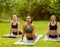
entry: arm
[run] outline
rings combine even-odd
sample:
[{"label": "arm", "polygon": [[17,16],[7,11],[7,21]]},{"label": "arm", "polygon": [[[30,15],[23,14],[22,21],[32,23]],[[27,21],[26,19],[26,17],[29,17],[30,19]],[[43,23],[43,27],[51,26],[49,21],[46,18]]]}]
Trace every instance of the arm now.
[{"label": "arm", "polygon": [[11,21],[10,26],[10,36],[12,32],[11,24],[13,23]]},{"label": "arm", "polygon": [[49,36],[49,32],[50,30],[49,27],[50,29],[50,24],[48,24],[48,29],[47,35]]},{"label": "arm", "polygon": [[19,33],[20,23],[18,22],[17,34],[19,35]]},{"label": "arm", "polygon": [[22,40],[23,42],[24,34],[24,26],[23,24],[23,29],[22,36]]},{"label": "arm", "polygon": [[35,33],[35,27],[36,26],[32,25],[33,29],[32,35],[33,37],[33,41],[35,39],[35,35],[34,37]]},{"label": "arm", "polygon": [[57,37],[59,37],[58,31],[59,27],[59,25],[58,27],[59,23],[57,23]]},{"label": "arm", "polygon": [[12,31],[11,27],[10,30],[10,36],[12,32]]}]

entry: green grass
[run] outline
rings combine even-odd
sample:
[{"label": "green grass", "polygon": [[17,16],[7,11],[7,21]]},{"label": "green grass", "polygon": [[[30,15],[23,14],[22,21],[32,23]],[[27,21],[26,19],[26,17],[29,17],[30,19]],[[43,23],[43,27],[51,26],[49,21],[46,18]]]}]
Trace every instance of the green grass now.
[{"label": "green grass", "polygon": [[[60,46],[60,42],[49,42],[51,41],[45,42],[43,41],[44,37],[45,37],[48,30],[48,22],[50,21],[34,21],[33,24],[35,24],[35,32],[39,34],[43,34],[42,38],[34,45],[32,46],[27,46],[15,45],[13,43],[18,40],[22,38],[21,37],[15,38],[2,38],[1,36],[9,33],[9,31],[10,23],[0,23],[0,47],[59,47]],[[26,22],[21,22],[20,25],[20,29],[22,32],[22,25]],[[59,28],[60,30],[60,27]]]}]

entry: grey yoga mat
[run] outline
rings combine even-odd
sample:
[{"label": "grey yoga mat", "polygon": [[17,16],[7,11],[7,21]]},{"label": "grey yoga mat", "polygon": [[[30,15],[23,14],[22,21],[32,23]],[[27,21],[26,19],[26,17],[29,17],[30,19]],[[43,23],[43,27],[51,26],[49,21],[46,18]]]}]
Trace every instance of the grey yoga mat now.
[{"label": "grey yoga mat", "polygon": [[8,34],[1,37],[6,38],[16,38],[20,36],[22,35],[16,35],[10,34],[12,35]]},{"label": "grey yoga mat", "polygon": [[60,41],[60,37],[56,38],[49,38],[47,35],[44,39],[44,41]]},{"label": "grey yoga mat", "polygon": [[34,42],[31,41],[33,40],[27,40],[26,36],[23,38],[23,42],[21,42],[21,39],[15,42],[14,44],[19,45],[32,45],[36,44],[38,40],[42,37],[42,34],[38,35],[37,34]]}]

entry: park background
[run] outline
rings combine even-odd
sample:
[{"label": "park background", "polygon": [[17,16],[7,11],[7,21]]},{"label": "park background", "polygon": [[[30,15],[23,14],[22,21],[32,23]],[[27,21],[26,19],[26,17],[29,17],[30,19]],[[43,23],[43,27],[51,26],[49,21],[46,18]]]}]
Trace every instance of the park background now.
[{"label": "park background", "polygon": [[[1,36],[5,34],[8,34],[10,29],[10,20],[11,20],[13,15],[17,15],[19,17],[20,23],[20,29],[22,32],[22,26],[25,22],[26,16],[30,15],[32,17],[33,23],[34,25],[35,23],[36,30],[35,28],[36,33],[41,34],[43,34],[43,37],[37,42],[38,43],[33,46],[21,46],[21,47],[59,47],[60,46],[60,42],[49,42],[51,41],[45,42],[43,41],[44,37],[45,37],[48,30],[48,23],[51,21],[49,20],[51,15],[55,15],[57,17],[57,21],[60,23],[59,20],[60,22],[60,0],[0,0],[0,47],[20,47],[20,46],[21,45],[14,45],[13,43],[18,40],[22,38],[20,37],[15,39],[11,38],[2,38]],[[60,24],[59,25],[59,30],[60,28]]]}]

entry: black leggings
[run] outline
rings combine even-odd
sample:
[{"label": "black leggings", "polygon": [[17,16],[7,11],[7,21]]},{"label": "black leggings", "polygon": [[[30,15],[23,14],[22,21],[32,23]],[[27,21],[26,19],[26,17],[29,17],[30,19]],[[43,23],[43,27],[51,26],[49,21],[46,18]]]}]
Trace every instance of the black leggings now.
[{"label": "black leggings", "polygon": [[33,40],[33,37],[27,37],[27,40]]},{"label": "black leggings", "polygon": [[[12,31],[13,35],[17,35],[17,32],[13,32]],[[23,33],[19,31],[19,35]]]},{"label": "black leggings", "polygon": [[57,35],[51,36],[53,35],[49,35],[50,38],[57,38]]}]

